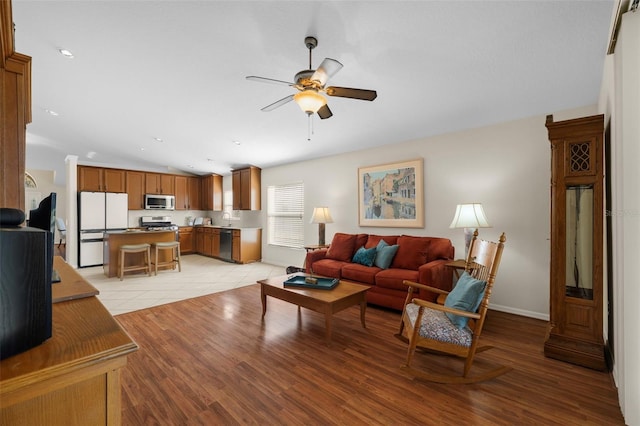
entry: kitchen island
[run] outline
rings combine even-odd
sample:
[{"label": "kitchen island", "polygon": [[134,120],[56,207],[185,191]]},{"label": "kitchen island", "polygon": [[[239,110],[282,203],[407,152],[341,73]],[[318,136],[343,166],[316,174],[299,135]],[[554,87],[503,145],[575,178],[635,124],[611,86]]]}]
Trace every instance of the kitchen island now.
[{"label": "kitchen island", "polygon": [[[162,242],[176,241],[176,231],[172,230],[157,230],[151,231],[134,229],[136,230],[118,231],[109,231],[104,234],[103,267],[105,275],[110,278],[118,276],[119,258],[119,250],[122,245]],[[125,259],[125,266],[129,266],[143,263],[144,253],[137,253],[135,254],[128,254]],[[171,253],[167,250],[162,250],[159,254],[161,262],[169,260]],[[152,248],[151,260],[154,260],[154,253]],[[170,266],[160,267],[167,269]]]}]

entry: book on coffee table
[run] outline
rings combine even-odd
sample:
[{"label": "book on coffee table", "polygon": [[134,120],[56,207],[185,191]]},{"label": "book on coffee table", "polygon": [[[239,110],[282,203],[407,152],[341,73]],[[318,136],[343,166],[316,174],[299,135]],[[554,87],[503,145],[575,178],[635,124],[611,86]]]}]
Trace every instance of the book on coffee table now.
[{"label": "book on coffee table", "polygon": [[339,280],[334,278],[310,277],[301,275],[291,277],[283,282],[285,287],[295,287],[315,289],[331,289],[335,287],[339,282]]}]

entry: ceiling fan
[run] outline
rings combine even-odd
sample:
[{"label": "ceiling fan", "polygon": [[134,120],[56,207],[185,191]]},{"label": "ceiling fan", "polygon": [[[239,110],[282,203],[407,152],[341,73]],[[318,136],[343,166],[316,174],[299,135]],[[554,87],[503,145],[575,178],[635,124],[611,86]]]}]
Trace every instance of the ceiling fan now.
[{"label": "ceiling fan", "polygon": [[296,88],[298,92],[281,99],[261,109],[266,112],[271,111],[293,100],[297,103],[304,112],[310,116],[316,112],[321,119],[327,119],[333,115],[327,104],[325,97],[321,93],[331,96],[373,101],[377,96],[376,91],[370,90],[340,87],[333,86],[325,87],[329,79],[339,71],[343,66],[339,61],[326,57],[316,70],[312,70],[312,50],[319,44],[315,37],[307,36],[304,43],[309,50],[309,69],[298,72],[294,78],[295,82],[291,82],[255,76],[247,76],[246,79],[266,83],[287,85]]}]

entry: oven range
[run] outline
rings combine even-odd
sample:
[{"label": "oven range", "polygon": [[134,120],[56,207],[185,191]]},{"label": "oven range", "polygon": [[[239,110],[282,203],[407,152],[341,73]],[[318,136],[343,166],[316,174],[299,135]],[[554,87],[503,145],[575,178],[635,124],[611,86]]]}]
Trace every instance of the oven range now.
[{"label": "oven range", "polygon": [[174,231],[178,232],[178,225],[171,223],[171,216],[142,216],[140,219],[140,226],[144,228],[148,231]]}]

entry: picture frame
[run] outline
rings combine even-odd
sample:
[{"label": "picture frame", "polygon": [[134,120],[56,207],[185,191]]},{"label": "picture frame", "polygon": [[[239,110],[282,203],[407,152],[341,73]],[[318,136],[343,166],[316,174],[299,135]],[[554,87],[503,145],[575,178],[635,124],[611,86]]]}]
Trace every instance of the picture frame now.
[{"label": "picture frame", "polygon": [[385,227],[424,228],[423,158],[412,160],[358,168],[358,196],[359,226]]}]

